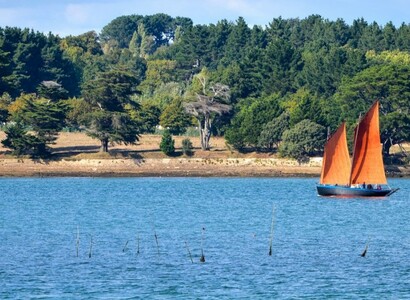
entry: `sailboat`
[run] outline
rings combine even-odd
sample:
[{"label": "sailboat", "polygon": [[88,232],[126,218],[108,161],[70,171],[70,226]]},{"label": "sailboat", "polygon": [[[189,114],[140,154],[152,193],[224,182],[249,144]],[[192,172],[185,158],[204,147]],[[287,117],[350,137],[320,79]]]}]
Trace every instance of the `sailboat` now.
[{"label": "sailboat", "polygon": [[379,120],[379,101],[376,101],[360,121],[356,127],[354,133],[354,146],[352,159],[350,159],[347,143],[346,134],[346,125],[344,121],[328,140],[325,146],[320,181],[317,185],[317,193],[322,196],[373,197],[382,197],[391,195],[399,189],[393,189],[387,184],[382,155],[382,147],[380,139]]}]

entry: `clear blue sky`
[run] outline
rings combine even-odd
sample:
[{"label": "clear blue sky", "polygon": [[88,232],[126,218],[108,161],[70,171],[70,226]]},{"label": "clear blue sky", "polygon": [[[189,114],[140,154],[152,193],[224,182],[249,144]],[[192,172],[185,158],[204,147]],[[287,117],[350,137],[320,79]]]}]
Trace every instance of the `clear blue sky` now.
[{"label": "clear blue sky", "polygon": [[94,30],[99,33],[103,27],[116,17],[129,14],[149,15],[160,13],[165,13],[173,17],[179,16],[191,18],[195,24],[214,24],[223,18],[233,22],[241,15],[249,25],[268,25],[273,19],[280,16],[284,18],[298,18],[302,19],[312,14],[320,14],[324,19],[335,20],[342,17],[350,25],[354,19],[363,18],[369,23],[374,21],[383,26],[391,20],[397,28],[403,23],[410,24],[410,0],[0,0],[0,27],[10,26],[23,28],[27,27],[46,33],[51,32],[60,36],[75,35]]}]

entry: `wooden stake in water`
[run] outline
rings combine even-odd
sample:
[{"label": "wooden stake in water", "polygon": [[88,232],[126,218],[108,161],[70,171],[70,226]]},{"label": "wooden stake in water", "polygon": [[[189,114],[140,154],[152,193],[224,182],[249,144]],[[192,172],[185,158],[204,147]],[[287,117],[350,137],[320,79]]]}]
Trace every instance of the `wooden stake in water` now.
[{"label": "wooden stake in water", "polygon": [[89,254],[89,258],[93,257],[92,256],[92,253],[93,239],[91,234],[90,237],[90,243]]},{"label": "wooden stake in water", "polygon": [[79,232],[79,226],[77,226],[77,230],[76,245],[76,254],[78,258],[79,255],[79,245],[80,241]]},{"label": "wooden stake in water", "polygon": [[137,254],[141,253],[140,252],[140,245],[139,238],[139,234],[137,234]]},{"label": "wooden stake in water", "polygon": [[127,250],[127,246],[129,241],[127,240],[124,246],[122,251],[125,252]]},{"label": "wooden stake in water", "polygon": [[187,242],[185,240],[185,244],[190,258],[191,262],[192,264],[193,262],[193,261],[191,253]]},{"label": "wooden stake in water", "polygon": [[272,206],[272,213],[271,228],[270,237],[269,252],[269,256],[273,255],[272,254],[272,248],[273,238],[274,222],[274,206]]},{"label": "wooden stake in water", "polygon": [[160,253],[159,248],[158,237],[154,228],[154,235],[157,247],[158,256]]},{"label": "wooden stake in water", "polygon": [[365,257],[367,253],[369,245],[370,240],[369,238],[366,244],[365,248],[361,255],[361,257]]},{"label": "wooden stake in water", "polygon": [[201,251],[200,262],[205,262],[205,258],[203,250],[203,245],[204,235],[205,229],[203,226],[201,234]]}]

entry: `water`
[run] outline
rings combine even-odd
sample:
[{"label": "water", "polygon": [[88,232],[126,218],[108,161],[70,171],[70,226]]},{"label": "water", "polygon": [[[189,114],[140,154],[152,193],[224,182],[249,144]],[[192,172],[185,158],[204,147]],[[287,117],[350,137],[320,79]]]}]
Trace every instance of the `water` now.
[{"label": "water", "polygon": [[[323,198],[316,196],[315,185],[317,179],[257,178],[11,178],[0,178],[0,299],[167,299],[171,298],[186,299],[321,299],[326,298],[349,299],[401,299],[410,297],[410,179],[389,180],[391,185],[402,189],[387,199],[345,199]],[[273,206],[274,211],[272,256],[268,256]],[[361,256],[367,242],[369,246],[366,258]],[[207,262],[199,263],[202,248]],[[78,257],[76,244],[79,235]],[[90,243],[92,238],[91,258]]]}]

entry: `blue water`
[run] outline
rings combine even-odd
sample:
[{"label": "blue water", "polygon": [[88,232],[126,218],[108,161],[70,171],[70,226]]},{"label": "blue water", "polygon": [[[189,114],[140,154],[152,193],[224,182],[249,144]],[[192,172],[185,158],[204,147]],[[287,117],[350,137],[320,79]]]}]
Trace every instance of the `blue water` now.
[{"label": "blue water", "polygon": [[[323,198],[316,196],[315,185],[316,179],[270,178],[0,178],[0,299],[186,299],[322,299],[326,298],[349,299],[397,299],[410,298],[410,179],[391,179],[390,186],[402,188],[399,192],[386,199],[345,199]],[[272,256],[268,255],[273,214]],[[368,249],[366,257],[360,257],[367,243]],[[202,248],[206,262],[199,262]],[[79,241],[77,254],[77,236]]]}]

